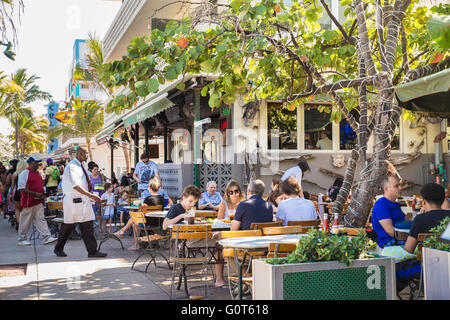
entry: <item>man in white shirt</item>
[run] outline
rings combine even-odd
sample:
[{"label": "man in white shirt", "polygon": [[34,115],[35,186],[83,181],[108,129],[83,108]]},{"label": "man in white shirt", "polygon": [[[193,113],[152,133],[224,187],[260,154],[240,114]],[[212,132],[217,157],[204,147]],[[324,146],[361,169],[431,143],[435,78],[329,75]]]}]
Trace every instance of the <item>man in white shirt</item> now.
[{"label": "man in white shirt", "polygon": [[66,242],[68,238],[74,229],[76,223],[78,223],[84,243],[88,252],[88,257],[106,257],[107,253],[102,253],[97,250],[97,242],[94,235],[94,227],[93,222],[95,219],[91,199],[97,202],[101,201],[100,197],[92,192],[92,186],[86,169],[82,163],[87,160],[87,151],[81,147],[77,149],[76,158],[69,162],[64,171],[62,179],[62,188],[64,195],[63,201],[64,219],[54,251],[57,256],[62,257],[67,256],[63,250]]},{"label": "man in white shirt", "polygon": [[283,175],[281,179],[283,181],[292,176],[296,179],[300,187],[301,187],[302,177],[303,179],[304,174],[306,171],[310,171],[310,168],[306,160],[301,160],[297,165],[293,167],[288,169]]},{"label": "man in white shirt", "polygon": [[315,146],[322,150],[331,150],[332,148],[332,140],[330,140],[326,132],[325,131],[321,133],[321,140],[320,138]]}]

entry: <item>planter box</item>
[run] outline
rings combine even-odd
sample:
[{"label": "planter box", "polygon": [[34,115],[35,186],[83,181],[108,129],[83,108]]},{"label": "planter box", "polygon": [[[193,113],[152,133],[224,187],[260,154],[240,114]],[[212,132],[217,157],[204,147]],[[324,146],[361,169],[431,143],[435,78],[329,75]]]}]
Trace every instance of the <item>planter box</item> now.
[{"label": "planter box", "polygon": [[272,265],[265,263],[263,259],[253,260],[253,299],[258,300],[387,300],[396,299],[395,265],[393,258],[384,258],[364,259],[357,260],[349,266],[336,261],[279,265]]},{"label": "planter box", "polygon": [[450,300],[450,252],[449,252],[423,247],[423,262],[422,264],[423,270],[424,292],[426,300]]}]

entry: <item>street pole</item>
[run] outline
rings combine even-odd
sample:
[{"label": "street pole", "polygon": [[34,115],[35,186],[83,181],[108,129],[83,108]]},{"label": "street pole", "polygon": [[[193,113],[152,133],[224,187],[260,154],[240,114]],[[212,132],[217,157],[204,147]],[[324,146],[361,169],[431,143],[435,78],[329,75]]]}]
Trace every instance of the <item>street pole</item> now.
[{"label": "street pole", "polygon": [[135,154],[135,167],[139,160],[139,123],[136,123],[135,128],[135,138],[134,136],[135,148],[134,152]]},{"label": "street pole", "polygon": [[[194,184],[200,188],[200,171],[199,173],[201,160],[200,153],[200,138],[202,131],[202,126],[194,126],[194,137],[193,141],[194,151]],[[200,100],[201,88],[195,86],[194,91],[194,123],[200,120]]]}]

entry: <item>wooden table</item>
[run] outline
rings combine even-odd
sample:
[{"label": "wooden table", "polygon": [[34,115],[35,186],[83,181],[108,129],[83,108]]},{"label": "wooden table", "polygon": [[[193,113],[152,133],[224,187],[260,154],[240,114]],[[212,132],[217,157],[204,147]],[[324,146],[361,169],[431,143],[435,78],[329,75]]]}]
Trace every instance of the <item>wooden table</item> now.
[{"label": "wooden table", "polygon": [[[234,256],[235,262],[238,268],[238,294],[239,300],[242,300],[242,276],[243,278],[242,266],[245,262],[246,256],[248,251],[253,251],[263,249],[268,249],[270,243],[297,243],[301,237],[307,236],[307,234],[285,234],[287,235],[264,236],[247,237],[243,237],[223,239],[218,242],[224,247],[231,248],[234,250]],[[245,251],[244,257],[242,262],[239,261],[237,251],[235,250],[240,249]]]}]

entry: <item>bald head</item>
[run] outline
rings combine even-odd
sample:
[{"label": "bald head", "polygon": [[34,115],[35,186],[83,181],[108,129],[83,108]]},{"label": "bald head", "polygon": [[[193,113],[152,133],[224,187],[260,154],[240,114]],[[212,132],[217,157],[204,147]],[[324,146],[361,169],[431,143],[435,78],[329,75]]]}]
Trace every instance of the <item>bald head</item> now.
[{"label": "bald head", "polygon": [[80,147],[77,149],[76,156],[77,160],[80,160],[78,161],[83,162],[87,160],[88,156],[86,149]]}]

